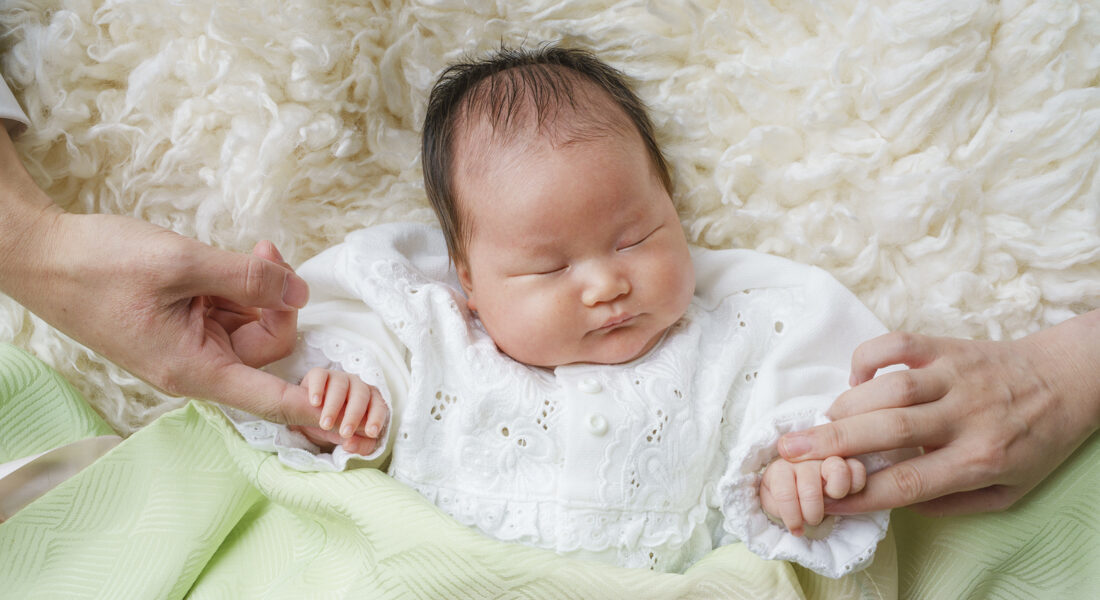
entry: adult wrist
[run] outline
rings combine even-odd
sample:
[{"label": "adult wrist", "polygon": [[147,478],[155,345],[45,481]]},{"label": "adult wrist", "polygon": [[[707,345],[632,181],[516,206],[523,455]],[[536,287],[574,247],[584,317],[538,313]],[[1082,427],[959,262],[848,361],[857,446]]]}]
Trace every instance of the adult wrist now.
[{"label": "adult wrist", "polygon": [[1072,411],[1082,424],[1086,436],[1100,428],[1100,309],[1096,309],[1020,340],[1029,346],[1029,356],[1038,374],[1053,392],[1060,405],[1059,410]]}]

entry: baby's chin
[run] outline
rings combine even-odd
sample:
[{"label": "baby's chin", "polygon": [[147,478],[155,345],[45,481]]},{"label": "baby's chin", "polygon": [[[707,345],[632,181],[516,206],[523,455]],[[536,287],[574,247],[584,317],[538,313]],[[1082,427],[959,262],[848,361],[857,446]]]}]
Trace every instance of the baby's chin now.
[{"label": "baby's chin", "polygon": [[551,369],[561,366],[575,364],[602,364],[609,365],[629,363],[642,357],[652,350],[663,337],[666,330],[663,329],[654,333],[646,332],[632,332],[637,335],[619,335],[627,332],[614,332],[594,344],[588,344],[575,352],[558,352],[548,353],[541,356],[529,352],[520,352],[512,353],[498,346],[500,350],[515,360],[528,365]]},{"label": "baby's chin", "polygon": [[607,347],[598,352],[598,357],[591,360],[579,362],[589,362],[599,364],[621,364],[631,362],[643,357],[653,349],[663,337],[667,328],[652,333],[647,332],[617,344],[612,340],[607,340]]}]

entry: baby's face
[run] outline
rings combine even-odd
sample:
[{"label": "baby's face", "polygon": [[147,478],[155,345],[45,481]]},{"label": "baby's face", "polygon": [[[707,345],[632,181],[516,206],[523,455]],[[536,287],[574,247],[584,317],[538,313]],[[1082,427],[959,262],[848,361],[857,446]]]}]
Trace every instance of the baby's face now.
[{"label": "baby's face", "polygon": [[464,158],[459,157],[457,189],[463,204],[460,208],[472,231],[467,250],[467,265],[459,265],[460,279],[473,309],[501,351],[526,364],[549,367],[579,362],[613,364],[637,359],[657,344],[664,332],[684,314],[694,292],[695,278],[687,244],[673,202],[655,174],[640,138],[616,135],[556,148],[541,139],[517,155],[479,160],[478,168],[463,169]]}]

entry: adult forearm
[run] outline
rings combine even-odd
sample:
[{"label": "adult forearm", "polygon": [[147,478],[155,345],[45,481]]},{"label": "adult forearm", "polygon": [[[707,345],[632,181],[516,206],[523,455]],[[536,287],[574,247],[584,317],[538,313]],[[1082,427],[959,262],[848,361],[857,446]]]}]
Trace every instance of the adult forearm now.
[{"label": "adult forearm", "polygon": [[44,251],[48,246],[48,238],[54,222],[63,211],[37,186],[20,161],[13,144],[5,128],[0,127],[0,290],[26,303],[35,277],[45,271],[48,256]]}]

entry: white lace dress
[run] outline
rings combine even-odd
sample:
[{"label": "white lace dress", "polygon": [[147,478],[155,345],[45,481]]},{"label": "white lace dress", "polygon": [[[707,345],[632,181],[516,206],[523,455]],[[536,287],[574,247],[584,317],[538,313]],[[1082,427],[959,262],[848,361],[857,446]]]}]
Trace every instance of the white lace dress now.
[{"label": "white lace dress", "polygon": [[[687,313],[649,354],[623,365],[567,365],[552,370],[525,366],[500,353],[465,303],[437,228],[409,224],[381,226],[356,232],[298,269],[311,286],[311,304],[300,313],[301,342],[294,354],[274,367],[287,378],[299,378],[313,365],[350,371],[378,387],[393,409],[387,445],[366,458],[378,461],[391,451],[389,474],[417,490],[456,519],[493,537],[626,566],[680,572],[718,545],[740,541],[763,557],[792,560],[834,578],[866,565],[887,528],[888,512],[830,520],[806,537],[793,537],[761,511],[757,490],[761,471],[775,456],[778,435],[824,422],[823,411],[847,385],[850,357],[857,344],[886,330],[854,296],[822,270],[751,251],[693,251],[699,286]],[[287,465],[304,470],[343,470],[353,456],[339,449],[324,455],[300,435],[243,413],[226,411],[253,446],[276,452]],[[873,470],[882,459],[864,457]]]}]

